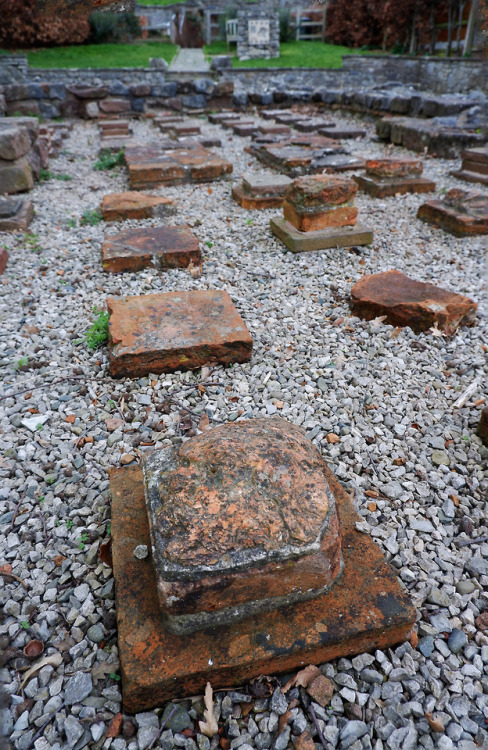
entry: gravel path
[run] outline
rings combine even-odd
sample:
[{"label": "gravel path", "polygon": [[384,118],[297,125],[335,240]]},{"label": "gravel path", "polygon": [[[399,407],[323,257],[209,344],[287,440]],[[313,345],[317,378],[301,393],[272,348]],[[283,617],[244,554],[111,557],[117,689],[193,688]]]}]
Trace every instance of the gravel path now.
[{"label": "gravel path", "polygon": [[[276,413],[304,427],[340,480],[352,491],[364,524],[397,572],[419,610],[418,644],[331,662],[320,667],[335,686],[331,704],[312,703],[316,724],[304,689],[292,688],[285,701],[273,680],[249,710],[250,691],[216,694],[215,710],[224,728],[221,750],[305,748],[302,733],[307,729],[320,748],[319,728],[327,748],[410,750],[488,747],[488,629],[479,615],[488,609],[487,450],[475,435],[487,373],[486,237],[459,240],[416,219],[416,209],[425,197],[413,195],[377,200],[358,194],[359,220],[376,230],[373,247],[292,255],[268,232],[268,221],[278,210],[245,212],[232,201],[229,182],[167,188],[153,192],[175,198],[178,210],[168,223],[190,223],[199,239],[205,259],[200,279],[180,270],[106,276],[101,270],[100,247],[104,234],[158,223],[159,219],[79,226],[79,218],[88,209],[97,209],[103,194],[128,189],[125,170],[93,171],[99,140],[96,124],[77,122],[59,158],[50,161],[50,172],[73,176],[73,181],[48,180],[31,191],[37,214],[27,235],[1,234],[11,258],[1,281],[0,363],[4,377],[0,410],[0,466],[1,592],[5,615],[0,625],[0,646],[4,649],[0,673],[7,695],[3,729],[16,749],[102,748],[147,750],[161,727],[161,711],[122,717],[112,573],[97,557],[98,547],[111,533],[108,471],[154,442],[157,447],[181,442],[197,430],[198,418],[189,419],[185,409],[223,421]],[[255,340],[251,363],[119,382],[108,378],[106,347],[90,353],[83,341],[94,307],[103,308],[106,296],[210,288],[227,289]],[[350,316],[347,299],[350,286],[363,275],[393,268],[473,297],[479,304],[479,325],[448,338],[433,332],[418,335],[377,322],[367,323]],[[217,746],[197,731],[204,707],[201,699],[181,701],[153,747],[208,750]],[[242,150],[249,141],[205,123],[204,131],[222,136],[222,153],[233,161],[236,181],[245,170],[261,171],[261,165]],[[439,193],[459,183],[448,175],[453,163],[426,157],[425,176],[436,179]],[[23,649],[31,640],[43,641],[45,665],[31,677]],[[408,154],[368,140],[346,143],[358,155]],[[161,137],[147,121],[133,123],[136,137],[149,140]],[[464,406],[455,409],[454,402],[476,380],[479,386]],[[201,392],[186,386],[209,380],[221,384]],[[104,423],[123,414],[124,424],[109,431]],[[329,432],[340,436],[337,443],[326,442]],[[293,698],[299,701],[279,723]]]}]

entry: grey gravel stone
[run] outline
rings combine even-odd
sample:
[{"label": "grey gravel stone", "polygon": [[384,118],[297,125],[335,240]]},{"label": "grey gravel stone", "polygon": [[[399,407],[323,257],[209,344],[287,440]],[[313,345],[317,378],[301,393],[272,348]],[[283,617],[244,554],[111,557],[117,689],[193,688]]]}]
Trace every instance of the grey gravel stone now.
[{"label": "grey gravel stone", "polygon": [[67,705],[72,705],[76,703],[80,703],[92,692],[93,684],[91,674],[82,672],[79,672],[69,679],[66,685],[65,694],[65,701]]},{"label": "grey gravel stone", "polygon": [[467,643],[468,639],[465,633],[458,628],[454,628],[449,635],[447,645],[451,652],[455,654],[459,653],[464,647]]},{"label": "grey gravel stone", "polygon": [[281,691],[280,687],[275,689],[270,700],[270,709],[279,715],[285,714],[288,708],[288,702],[286,698]]}]

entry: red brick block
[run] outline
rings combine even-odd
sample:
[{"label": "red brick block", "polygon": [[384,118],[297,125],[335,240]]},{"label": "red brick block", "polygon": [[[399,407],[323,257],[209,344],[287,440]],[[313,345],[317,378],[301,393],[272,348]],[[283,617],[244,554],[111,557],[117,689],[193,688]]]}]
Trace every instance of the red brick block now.
[{"label": "red brick block", "polygon": [[300,207],[319,210],[325,207],[341,205],[354,199],[357,192],[357,186],[352,179],[338,175],[323,174],[325,175],[315,175],[297,178],[288,188],[286,197],[287,201],[296,207]]},{"label": "red brick block", "polygon": [[157,373],[196,369],[210,363],[218,362],[222,364],[248,361],[252,354],[252,338],[226,291],[206,290],[205,291],[175,292],[118,298],[107,298],[107,304],[110,314],[109,328],[110,372],[113,377],[140,377],[149,373]]},{"label": "red brick block", "polygon": [[382,159],[371,159],[366,161],[366,174],[371,176],[383,178],[396,178],[418,176],[422,174],[423,168],[422,162],[418,159],[404,159],[384,158]]},{"label": "red brick block", "polygon": [[112,194],[105,195],[102,200],[101,207],[102,214],[105,221],[116,221],[130,219],[143,219],[163,216],[174,212],[173,200],[169,198],[149,195],[140,192],[132,191]]},{"label": "red brick block", "polygon": [[198,241],[188,226],[165,226],[141,229],[129,230],[107,238],[101,246],[103,271],[111,273],[126,272],[135,272],[147,267],[154,267],[160,270],[171,268],[183,268],[191,264],[200,265],[202,261]]},{"label": "red brick block", "polygon": [[304,232],[313,231],[326,228],[334,228],[354,225],[357,221],[358,209],[350,203],[339,207],[308,211],[285,200],[283,204],[283,212],[284,218],[300,231]]},{"label": "red brick block", "polygon": [[452,333],[461,325],[474,325],[477,305],[473,300],[460,294],[442,289],[432,284],[416,281],[396,270],[365,276],[351,288],[351,305],[353,313],[368,320],[385,315],[387,323],[397,326],[410,326],[416,333],[427,330],[435,325],[448,333]]},{"label": "red brick block", "polygon": [[129,180],[132,188],[146,188],[164,184],[175,185],[183,182],[206,181],[227,177],[232,171],[232,164],[197,144],[189,148],[181,148],[176,141],[172,150],[167,148],[165,144],[151,144],[129,147],[125,148],[125,160],[129,170]]}]

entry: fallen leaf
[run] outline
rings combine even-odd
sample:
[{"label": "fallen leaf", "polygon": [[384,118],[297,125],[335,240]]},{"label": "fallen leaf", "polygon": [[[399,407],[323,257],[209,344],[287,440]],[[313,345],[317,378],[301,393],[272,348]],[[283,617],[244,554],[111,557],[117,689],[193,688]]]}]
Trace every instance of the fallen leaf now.
[{"label": "fallen leaf", "polygon": [[400,458],[396,458],[393,460],[393,464],[396,466],[404,466],[406,462],[407,461],[403,458],[399,457]]},{"label": "fallen leaf", "polygon": [[57,649],[61,652],[68,651],[75,645],[75,642],[73,638],[69,635],[67,635],[65,639],[54,644]]},{"label": "fallen leaf", "polygon": [[112,719],[109,725],[105,734],[105,738],[112,738],[116,737],[120,732],[122,725],[123,721],[123,717],[122,713],[117,713]]},{"label": "fallen leaf", "polygon": [[278,735],[281,735],[285,729],[288,723],[288,721],[291,717],[291,712],[288,708],[287,710],[284,714],[280,715],[278,723]]},{"label": "fallen leaf", "polygon": [[379,492],[375,490],[368,490],[364,493],[367,497],[378,498],[379,496]]},{"label": "fallen leaf", "polygon": [[50,665],[55,667],[59,666],[62,662],[63,658],[60,652],[52,655],[45,657],[34,663],[30,669],[25,672],[23,679],[21,683],[21,688],[24,688],[31,678],[37,675],[44,666]]},{"label": "fallen leaf", "polygon": [[204,717],[205,721],[199,721],[200,732],[210,738],[211,738],[218,733],[218,726],[214,715],[213,704],[213,690],[209,681],[207,682],[204,697],[205,708],[204,713]]},{"label": "fallen leaf", "polygon": [[278,682],[276,678],[265,675],[260,675],[249,683],[249,691],[254,697],[262,699],[270,697],[273,693]]},{"label": "fallen leaf", "polygon": [[61,555],[56,555],[53,560],[56,566],[59,567],[60,567],[66,558],[65,556]]},{"label": "fallen leaf", "polygon": [[200,264],[195,264],[191,260],[187,268],[193,278],[196,279],[200,278],[202,274],[202,265]]},{"label": "fallen leaf", "polygon": [[241,714],[244,719],[253,709],[254,707],[254,700],[247,703],[240,704],[241,706]]},{"label": "fallen leaf", "polygon": [[443,732],[445,731],[443,723],[440,719],[434,719],[432,713],[425,713],[425,717],[427,720],[432,731],[437,732]]},{"label": "fallen leaf", "polygon": [[438,327],[437,321],[433,327],[429,328],[429,332],[434,336],[440,337],[444,336],[444,334]]},{"label": "fallen leaf", "polygon": [[390,334],[390,339],[395,338],[401,333],[402,329],[401,327],[396,327]]},{"label": "fallen leaf", "polygon": [[321,674],[319,668],[314,665],[309,665],[298,672],[294,677],[290,678],[286,684],[282,687],[281,692],[286,693],[291,687],[300,686],[305,688]]},{"label": "fallen leaf", "polygon": [[374,327],[378,327],[379,326],[386,320],[387,316],[385,315],[381,316],[379,316],[371,320],[371,323]]},{"label": "fallen leaf", "polygon": [[410,638],[410,644],[412,648],[416,648],[419,640],[417,631],[413,630],[411,635]]},{"label": "fallen leaf", "polygon": [[98,662],[93,666],[91,670],[91,674],[94,684],[97,684],[98,681],[105,679],[108,675],[116,672],[119,668],[118,662],[112,663],[108,663],[105,659],[104,661]]},{"label": "fallen leaf", "polygon": [[5,564],[1,566],[0,567],[0,574],[6,574],[8,575],[12,573],[12,569],[13,569],[11,564]]},{"label": "fallen leaf", "polygon": [[65,420],[66,422],[72,424],[75,422],[76,416],[73,414],[69,415],[68,415]]},{"label": "fallen leaf", "polygon": [[230,742],[226,737],[222,736],[219,741],[220,746],[222,750],[230,750]]},{"label": "fallen leaf", "polygon": [[210,429],[210,425],[209,418],[207,414],[203,414],[199,421],[198,426],[199,431],[204,431]]},{"label": "fallen leaf", "polygon": [[106,420],[105,419],[105,424],[107,429],[110,433],[115,431],[124,425],[124,421],[123,420],[119,418],[114,417]]}]

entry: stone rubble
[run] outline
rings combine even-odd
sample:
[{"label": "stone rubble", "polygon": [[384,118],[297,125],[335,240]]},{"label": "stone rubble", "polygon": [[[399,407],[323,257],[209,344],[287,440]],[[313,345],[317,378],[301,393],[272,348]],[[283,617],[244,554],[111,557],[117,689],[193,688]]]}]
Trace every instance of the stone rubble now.
[{"label": "stone rubble", "polygon": [[[281,735],[277,733],[284,706],[274,679],[215,693],[214,713],[223,727],[221,749],[312,750],[308,734],[319,747],[319,729],[328,745],[339,750],[477,749],[488,746],[488,634],[480,617],[488,608],[488,544],[486,540],[487,448],[477,434],[486,382],[487,304],[483,276],[487,238],[473,235],[461,240],[415,218],[423,197],[411,194],[373,200],[359,193],[355,203],[376,231],[372,247],[335,249],[299,256],[285,253],[269,233],[267,212],[247,212],[232,201],[228,182],[158,188],[152,194],[174,198],[177,212],[167,224],[191,224],[205,254],[200,278],[174,269],[161,274],[154,270],[105,276],[98,257],[106,226],[79,222],[84,211],[97,209],[104,194],[129,190],[125,170],[93,171],[99,134],[95,123],[76,123],[51,168],[74,177],[68,188],[57,180],[36,184],[29,195],[37,211],[27,234],[1,233],[11,259],[1,279],[2,327],[0,349],[3,382],[0,421],[1,472],[0,507],[3,620],[0,631],[4,660],[0,676],[7,699],[2,728],[16,749],[112,748],[116,750],[145,750],[168,718],[155,747],[216,750],[218,742],[199,733],[204,699],[189,699],[134,716],[122,713],[114,606],[114,584],[105,546],[110,530],[108,471],[127,455],[184,442],[204,418],[224,421],[278,414],[302,426],[354,498],[367,530],[392,564],[419,610],[418,642],[324,663],[320,672],[334,684],[334,695],[325,707],[314,701],[303,688],[291,688],[286,695],[287,706],[296,699]],[[108,350],[88,351],[82,338],[107,296],[226,289],[248,325],[255,346],[249,363],[115,381],[108,377]],[[404,274],[460,292],[478,302],[478,326],[460,329],[451,337],[396,328],[379,320],[363,321],[351,315],[347,299],[352,285],[364,276],[400,266]],[[233,162],[235,182],[260,166],[244,148],[249,142],[202,120],[202,133],[222,138],[222,156]],[[427,155],[423,170],[441,193],[457,184],[449,172],[452,162]],[[28,664],[21,650],[33,638],[44,641],[44,667],[21,688]],[[410,155],[406,150],[366,140],[354,144],[354,152],[363,159]],[[151,143],[155,132],[146,121],[133,121],[134,137]],[[123,230],[160,225],[158,218],[125,221]],[[452,405],[476,380],[478,388],[458,409]],[[333,114],[339,127],[356,125],[354,119]],[[104,420],[120,417],[121,425],[109,433]],[[115,737],[106,735],[113,722],[121,728]],[[27,419],[37,421],[32,430],[22,424]],[[372,125],[360,123],[373,136]]]}]

